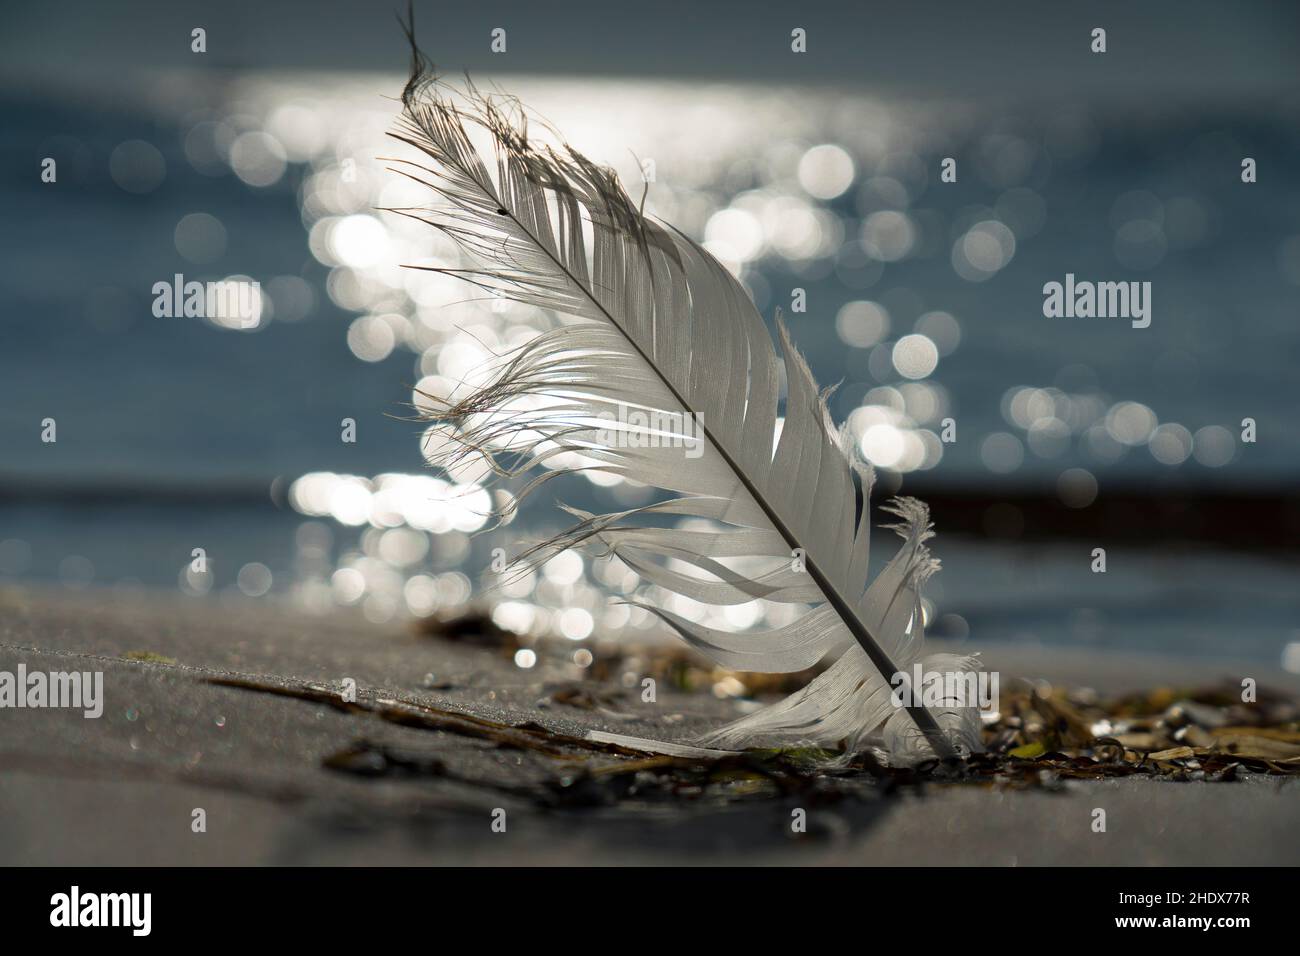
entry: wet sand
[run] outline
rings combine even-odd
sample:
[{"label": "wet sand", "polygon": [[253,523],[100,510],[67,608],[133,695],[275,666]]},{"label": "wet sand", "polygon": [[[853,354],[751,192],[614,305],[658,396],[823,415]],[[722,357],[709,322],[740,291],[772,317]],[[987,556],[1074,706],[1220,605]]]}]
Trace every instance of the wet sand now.
[{"label": "wet sand", "polygon": [[[0,709],[0,864],[543,864],[552,863],[899,864],[1297,864],[1300,846],[1282,835],[1300,832],[1300,783],[1257,777],[1226,784],[1176,783],[1141,778],[1071,783],[1056,791],[1001,791],[972,786],[941,786],[801,807],[798,798],[703,806],[686,800],[648,806],[542,808],[529,796],[556,780],[555,759],[454,732],[407,726],[309,701],[210,683],[211,678],[248,678],[277,687],[355,679],[361,703],[390,699],[463,711],[512,725],[534,723],[577,737],[593,729],[678,741],[736,714],[736,703],[661,687],[656,704],[629,703],[622,718],[545,701],[548,687],[573,676],[548,662],[523,671],[498,650],[420,636],[403,624],[376,626],[349,612],[314,618],[272,604],[12,588],[0,591],[0,669],[103,671],[106,706],[97,720],[68,709]],[[1252,676],[1263,686],[1300,693],[1300,677],[1251,665],[997,646],[981,648],[987,665],[1012,675],[1110,691],[1165,685],[1187,686]],[[370,776],[326,769],[321,762],[363,740],[441,771]],[[788,825],[794,808],[806,809],[809,832],[795,838]],[[1092,832],[1093,809],[1106,809],[1107,832]],[[491,828],[494,810],[505,810],[506,832]],[[196,809],[204,810],[206,833],[192,830]]]}]

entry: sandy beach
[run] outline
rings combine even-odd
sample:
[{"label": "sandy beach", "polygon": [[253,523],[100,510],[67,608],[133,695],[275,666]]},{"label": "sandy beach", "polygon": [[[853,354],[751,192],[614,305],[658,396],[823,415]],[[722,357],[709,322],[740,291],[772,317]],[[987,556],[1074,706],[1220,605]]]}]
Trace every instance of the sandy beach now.
[{"label": "sandy beach", "polygon": [[[868,786],[853,799],[815,802],[798,796],[723,805],[701,801],[614,807],[534,799],[556,788],[556,759],[450,729],[404,725],[363,709],[345,711],[321,702],[234,685],[293,688],[355,681],[362,706],[388,700],[579,737],[594,729],[678,741],[736,714],[734,702],[662,688],[656,703],[624,713],[555,705],[546,692],[567,676],[544,662],[524,671],[496,649],[418,635],[409,625],[376,626],[348,613],[314,618],[265,603],[10,589],[0,593],[0,670],[103,672],[104,715],[90,720],[74,709],[7,709],[0,713],[0,864],[494,864],[619,863],[1295,865],[1300,849],[1288,835],[1300,829],[1300,783],[1255,775],[1232,783],[1176,783],[1144,778],[1070,782],[1031,791],[938,783],[892,791]],[[1233,664],[992,647],[982,648],[986,664],[1009,675],[1110,691],[1164,685],[1191,686],[1250,676],[1272,691],[1300,692],[1296,675]],[[629,758],[578,752],[560,766]],[[397,761],[401,773],[366,767],[377,752]],[[807,811],[807,833],[792,835],[789,822],[795,809]],[[1092,832],[1095,808],[1106,810],[1107,832]],[[493,812],[505,810],[506,832],[493,831]],[[195,810],[202,809],[207,832],[194,832]]]}]

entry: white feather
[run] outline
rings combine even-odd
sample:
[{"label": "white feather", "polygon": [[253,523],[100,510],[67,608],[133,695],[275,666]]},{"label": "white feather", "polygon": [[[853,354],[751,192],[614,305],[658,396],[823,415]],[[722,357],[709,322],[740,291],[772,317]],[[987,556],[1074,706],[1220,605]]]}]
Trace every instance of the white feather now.
[{"label": "white feather", "polygon": [[[937,567],[924,543],[931,533],[927,508],[911,498],[892,503],[905,544],[868,587],[871,471],[857,463],[778,313],[779,360],[768,328],[737,279],[694,241],[643,216],[610,172],[568,147],[538,147],[529,139],[523,110],[469,87],[456,95],[431,76],[417,51],[396,137],[424,154],[419,162],[397,160],[396,170],[427,186],[436,198],[427,208],[393,210],[432,224],[457,242],[465,260],[453,266],[420,267],[460,277],[494,294],[563,314],[567,323],[494,360],[485,386],[456,394],[433,417],[452,438],[442,463],[482,454],[500,475],[514,476],[576,456],[581,463],[553,467],[523,491],[572,470],[595,469],[650,485],[675,496],[646,507],[601,516],[569,509],[578,522],[570,530],[523,552],[516,560],[535,567],[567,547],[586,546],[611,551],[653,585],[701,602],[720,606],[762,599],[812,607],[789,624],[765,631],[732,633],[697,624],[663,607],[646,605],[694,647],[728,668],[767,672],[797,672],[839,652],[835,664],[790,698],[714,732],[704,743],[734,748],[763,743],[882,744],[903,762],[970,751],[978,747],[978,720],[966,708],[901,709],[892,702],[890,677],[918,662],[945,663],[924,657],[920,589]],[[711,520],[717,533],[676,528],[685,515]],[[468,126],[487,132],[493,148],[481,155],[472,144]],[[783,427],[777,433],[782,365],[787,385]],[[628,409],[647,415],[653,425],[642,425]],[[690,445],[693,422],[703,425]]]}]

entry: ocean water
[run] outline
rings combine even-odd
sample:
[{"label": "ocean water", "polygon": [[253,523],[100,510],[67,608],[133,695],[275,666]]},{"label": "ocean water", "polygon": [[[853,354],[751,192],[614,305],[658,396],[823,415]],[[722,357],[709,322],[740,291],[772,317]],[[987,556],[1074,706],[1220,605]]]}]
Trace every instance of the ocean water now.
[{"label": "ocean water", "polygon": [[[474,339],[503,344],[549,317],[468,301],[465,292],[397,268],[441,254],[435,239],[375,209],[408,198],[379,159],[402,149],[384,138],[399,77],[244,75],[217,90],[167,86],[168,96],[105,102],[10,97],[0,193],[9,225],[0,239],[0,579],[294,600],[313,610],[359,602],[376,621],[455,608],[471,598],[490,547],[555,525],[554,497],[584,506],[629,500],[636,491],[568,479],[530,503],[514,526],[482,537],[449,496],[429,522],[376,518],[382,475],[426,475],[411,388],[440,388],[474,363]],[[648,208],[698,237],[743,279],[766,317],[782,307],[820,382],[840,382],[832,410],[855,423],[862,450],[904,491],[925,483],[990,493],[1282,488],[1295,479],[1300,443],[1291,372],[1300,351],[1300,188],[1284,174],[1300,161],[1294,104],[1254,103],[1247,111],[1185,102],[1138,109],[1093,103],[1035,103],[994,112],[958,102],[893,102],[835,89],[520,78],[508,86],[636,188],[649,175]],[[983,638],[1276,660],[1298,636],[1289,558],[1148,548],[1112,553],[1106,576],[1087,571],[1088,542],[1012,546],[948,538],[935,548],[946,564],[931,595],[936,627]],[[242,275],[258,281],[268,302],[255,329],[240,331],[203,318],[155,317],[153,286],[178,274],[202,281]],[[528,629],[556,626],[555,607],[583,608],[576,632],[641,624],[606,611],[604,570],[589,564],[542,577],[513,599]],[[1066,278],[1151,283],[1151,327],[1139,329],[1123,318],[1044,318],[1043,285]],[[212,563],[207,575],[187,574],[196,546]],[[1256,159],[1259,182],[1241,182],[1241,159]],[[940,182],[941,160],[957,158],[957,182]],[[38,176],[45,156],[58,160],[55,184]],[[956,423],[956,443],[938,441],[946,418]],[[340,441],[343,419],[355,421],[356,443]],[[1241,441],[1245,418],[1255,421],[1257,441]],[[41,441],[46,419],[56,422],[57,442]]]}]

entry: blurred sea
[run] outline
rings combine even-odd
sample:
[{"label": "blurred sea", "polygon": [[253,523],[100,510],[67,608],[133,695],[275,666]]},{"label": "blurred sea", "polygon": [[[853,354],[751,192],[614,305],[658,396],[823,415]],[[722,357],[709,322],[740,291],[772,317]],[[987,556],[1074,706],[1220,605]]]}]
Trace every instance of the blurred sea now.
[{"label": "blurred sea", "polygon": [[[374,209],[409,197],[375,158],[400,150],[384,138],[398,76],[247,75],[216,91],[165,81],[139,101],[6,100],[0,195],[9,225],[0,239],[0,579],[227,594],[235,601],[279,594],[317,611],[356,602],[376,621],[451,609],[470,598],[490,547],[555,523],[554,497],[582,505],[636,499],[637,490],[569,480],[533,500],[513,526],[479,538],[459,499],[474,476],[456,476],[456,488],[373,478],[426,474],[411,387],[439,390],[475,363],[474,338],[505,345],[550,319],[468,300],[469,295],[396,267],[437,254],[433,238]],[[821,383],[841,381],[833,411],[854,421],[863,455],[896,476],[888,484],[1105,495],[1108,487],[1162,490],[1275,488],[1294,481],[1300,448],[1292,370],[1300,354],[1300,187],[1284,175],[1300,165],[1300,130],[1294,102],[1231,110],[1191,103],[1141,109],[1061,102],[990,113],[952,102],[888,102],[843,92],[728,85],[517,79],[504,84],[631,183],[652,168],[648,207],[701,240],[743,278],[766,317],[780,305]],[[1246,657],[1274,663],[1298,639],[1293,563],[1209,552],[1111,548],[1107,575],[1088,573],[1090,542],[1023,546],[946,538],[939,513],[933,625],[949,636]],[[584,608],[568,636],[641,623],[607,610],[603,591],[624,586],[613,571],[584,565],[558,568],[511,598],[510,624],[530,631],[557,625],[547,608]],[[154,318],[151,287],[177,273],[199,280],[245,275],[260,282],[268,305],[252,332],[199,318]],[[1070,274],[1095,281],[1151,281],[1154,319],[1146,330],[1119,319],[1044,319],[1042,285]],[[423,492],[446,496],[442,510],[411,517]],[[212,562],[208,575],[187,574],[195,546]],[[958,158],[957,183],[939,182],[940,159]],[[57,157],[57,183],[40,182],[40,160]],[[1258,161],[1259,183],[1241,182],[1244,156]],[[937,441],[943,418],[956,419],[957,442]],[[356,419],[357,443],[339,441],[342,419]],[[1239,441],[1245,417],[1256,419],[1258,442]],[[45,418],[57,421],[57,443],[40,440]],[[808,310],[791,312],[793,289],[804,289]]]}]

